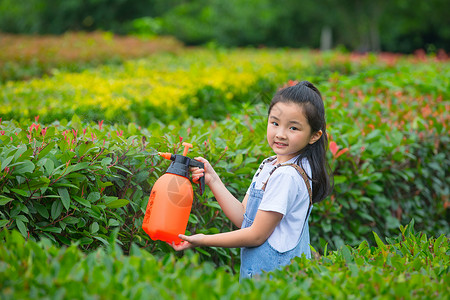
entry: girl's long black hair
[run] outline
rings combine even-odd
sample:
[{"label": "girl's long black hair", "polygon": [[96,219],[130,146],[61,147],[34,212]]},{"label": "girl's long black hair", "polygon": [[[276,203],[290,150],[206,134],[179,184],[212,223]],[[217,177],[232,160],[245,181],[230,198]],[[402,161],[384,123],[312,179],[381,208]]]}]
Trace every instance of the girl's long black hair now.
[{"label": "girl's long black hair", "polygon": [[319,140],[312,144],[309,144],[301,150],[300,155],[296,163],[300,165],[303,158],[307,158],[310,164],[312,173],[312,179],[313,203],[318,203],[327,197],[331,192],[333,188],[333,178],[330,176],[331,172],[326,156],[326,152],[328,147],[328,139],[326,129],[326,124],[324,104],[320,91],[311,83],[307,81],[302,81],[293,86],[286,87],[278,91],[272,99],[269,109],[269,115],[273,106],[278,102],[291,103],[295,103],[301,105],[311,128],[311,134],[312,134],[322,129],[322,134]]}]

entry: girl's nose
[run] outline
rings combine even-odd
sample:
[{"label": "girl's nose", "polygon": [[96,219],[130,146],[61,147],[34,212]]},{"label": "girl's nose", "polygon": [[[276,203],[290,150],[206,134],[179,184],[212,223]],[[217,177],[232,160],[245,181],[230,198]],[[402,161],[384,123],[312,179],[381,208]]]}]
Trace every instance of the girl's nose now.
[{"label": "girl's nose", "polygon": [[279,128],[276,133],[276,138],[283,139],[287,138],[286,137],[285,130],[281,128]]}]

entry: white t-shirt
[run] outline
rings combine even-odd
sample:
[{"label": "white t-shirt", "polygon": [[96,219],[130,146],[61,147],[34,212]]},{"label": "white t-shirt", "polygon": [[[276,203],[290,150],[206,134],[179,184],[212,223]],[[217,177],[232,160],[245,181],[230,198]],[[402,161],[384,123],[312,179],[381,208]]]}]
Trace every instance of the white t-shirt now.
[{"label": "white t-shirt", "polygon": [[[275,249],[280,252],[285,252],[294,248],[297,244],[304,225],[307,212],[310,201],[308,191],[304,180],[294,167],[286,166],[277,168],[270,177],[266,186],[264,194],[259,207],[259,210],[278,212],[284,215],[282,219],[268,239],[269,244]],[[257,172],[254,177],[252,183],[255,182],[255,189],[262,189],[263,184],[268,180],[270,171],[278,164],[274,161],[265,163],[262,170]],[[311,169],[308,160],[304,158],[301,165],[310,178],[311,176]],[[285,163],[295,163],[297,156]],[[311,188],[313,183],[309,180]]]}]

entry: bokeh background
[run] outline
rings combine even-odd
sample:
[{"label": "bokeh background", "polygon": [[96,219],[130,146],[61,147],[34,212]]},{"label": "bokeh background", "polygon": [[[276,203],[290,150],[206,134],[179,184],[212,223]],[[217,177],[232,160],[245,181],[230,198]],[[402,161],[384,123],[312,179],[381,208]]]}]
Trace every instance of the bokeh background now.
[{"label": "bokeh background", "polygon": [[91,31],[100,30],[111,31],[118,34],[161,35],[172,35],[188,45],[208,44],[226,46],[308,47],[326,49],[338,47],[352,51],[383,51],[409,53],[422,49],[429,53],[450,49],[450,2],[446,0],[432,0],[428,1],[414,0],[371,0],[320,0],[255,0],[247,1],[231,0],[227,1],[215,0],[86,0],[82,1],[74,0],[0,0],[0,31],[11,33],[34,34],[61,34],[68,31]]}]

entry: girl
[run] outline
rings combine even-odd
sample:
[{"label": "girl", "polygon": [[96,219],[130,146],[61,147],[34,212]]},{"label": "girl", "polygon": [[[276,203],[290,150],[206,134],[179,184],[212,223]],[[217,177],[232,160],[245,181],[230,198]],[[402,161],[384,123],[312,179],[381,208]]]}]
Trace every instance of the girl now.
[{"label": "girl", "polygon": [[210,188],[226,216],[240,229],[229,232],[210,235],[197,234],[191,236],[179,235],[183,242],[177,245],[170,245],[177,251],[201,246],[222,247],[241,247],[241,258],[240,279],[251,277],[265,271],[270,271],[290,263],[293,257],[304,255],[311,258],[308,219],[312,204],[323,200],[330,192],[332,187],[329,174],[329,169],[326,159],[327,140],[324,104],[320,93],[314,85],[306,80],[295,85],[279,90],[273,97],[268,112],[267,141],[275,155],[264,160],[257,171],[242,202],[238,200],[229,192],[207,160],[200,158],[195,158],[205,164],[204,169],[191,168],[193,181],[198,180],[201,176],[205,176],[205,182]]}]

